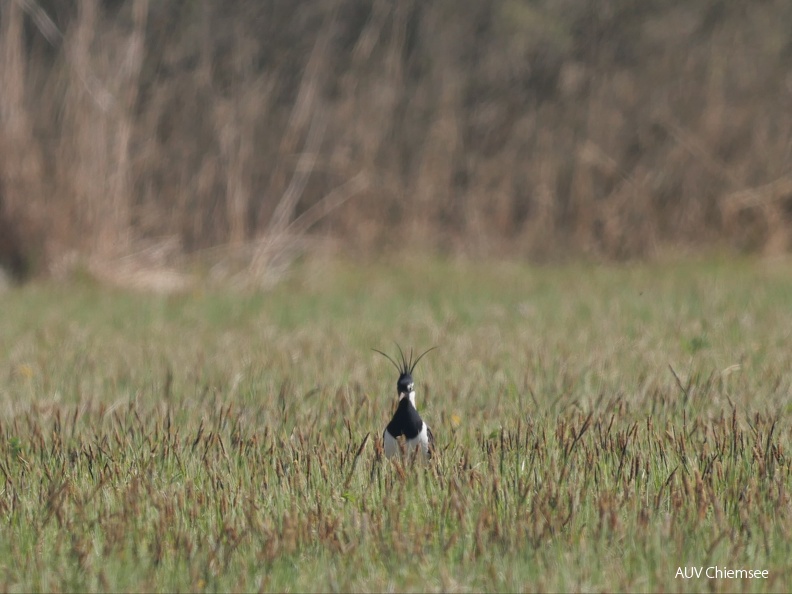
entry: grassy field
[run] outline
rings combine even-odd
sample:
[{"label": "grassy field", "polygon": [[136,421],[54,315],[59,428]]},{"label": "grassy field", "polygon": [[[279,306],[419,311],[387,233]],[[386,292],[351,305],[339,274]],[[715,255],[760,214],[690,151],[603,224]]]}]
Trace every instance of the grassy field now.
[{"label": "grassy field", "polygon": [[[255,295],[203,293],[167,297],[120,292],[86,283],[29,285],[0,295],[0,589],[5,591],[146,590],[381,590],[778,591],[792,585],[792,402],[792,263],[719,260],[620,267],[585,266],[531,267],[519,264],[410,260],[372,265],[333,261],[304,262],[273,291]],[[417,406],[434,431],[440,452],[428,466],[383,461],[380,435],[394,407],[395,371],[372,347],[393,352],[395,342],[420,350],[439,345],[416,369]],[[767,569],[767,579],[677,579],[677,568]]]}]

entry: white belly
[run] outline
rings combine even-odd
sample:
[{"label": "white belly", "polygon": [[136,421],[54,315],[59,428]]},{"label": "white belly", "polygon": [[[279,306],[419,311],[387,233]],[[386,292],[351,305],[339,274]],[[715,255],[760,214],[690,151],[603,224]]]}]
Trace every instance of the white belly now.
[{"label": "white belly", "polygon": [[[428,457],[429,448],[428,427],[424,422],[421,432],[415,437],[411,439],[406,439],[402,437],[398,439],[393,437],[387,430],[384,433],[384,448],[386,457],[390,459],[395,455],[400,455],[403,448],[406,455],[411,455],[414,449],[420,446],[421,452],[424,457]],[[404,443],[403,447],[399,442]]]}]

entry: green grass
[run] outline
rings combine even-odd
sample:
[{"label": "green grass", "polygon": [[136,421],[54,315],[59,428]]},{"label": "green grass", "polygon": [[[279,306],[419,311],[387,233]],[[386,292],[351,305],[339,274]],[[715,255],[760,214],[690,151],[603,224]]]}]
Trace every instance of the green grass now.
[{"label": "green grass", "polygon": [[[575,265],[536,268],[514,263],[414,260],[376,264],[306,261],[272,292],[252,295],[203,293],[167,297],[126,293],[84,283],[37,283],[0,295],[0,589],[11,591],[138,590],[518,590],[778,591],[792,583],[792,440],[790,392],[792,353],[792,264],[718,261],[614,267]],[[392,351],[394,341],[419,350],[439,345],[416,369],[419,409],[433,428],[441,451],[429,466],[390,463],[382,459],[380,435],[394,407],[395,370],[370,348]],[[678,566],[769,570],[767,580],[675,580]]]}]

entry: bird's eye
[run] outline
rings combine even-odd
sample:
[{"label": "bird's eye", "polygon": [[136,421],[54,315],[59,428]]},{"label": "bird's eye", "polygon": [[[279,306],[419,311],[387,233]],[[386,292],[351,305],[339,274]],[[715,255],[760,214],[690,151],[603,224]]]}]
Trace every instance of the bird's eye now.
[{"label": "bird's eye", "polygon": [[411,383],[408,386],[408,391],[413,391],[414,385],[415,384]]}]

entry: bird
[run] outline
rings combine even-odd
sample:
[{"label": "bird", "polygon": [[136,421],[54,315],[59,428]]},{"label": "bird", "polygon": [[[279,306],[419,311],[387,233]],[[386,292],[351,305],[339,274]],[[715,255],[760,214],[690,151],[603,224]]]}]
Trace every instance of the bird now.
[{"label": "bird", "polygon": [[[385,353],[376,349],[371,349],[387,358],[396,368],[399,373],[397,382],[398,406],[391,420],[386,427],[383,433],[384,450],[387,458],[391,460],[395,455],[410,454],[417,448],[423,458],[427,460],[431,458],[435,446],[434,437],[430,429],[420,416],[415,406],[415,392],[412,374],[418,362],[428,353],[438,347],[433,347],[424,352],[413,361],[413,353],[411,348],[409,361],[400,347],[397,343],[401,360],[401,364]],[[399,440],[404,437],[403,445]]]}]

